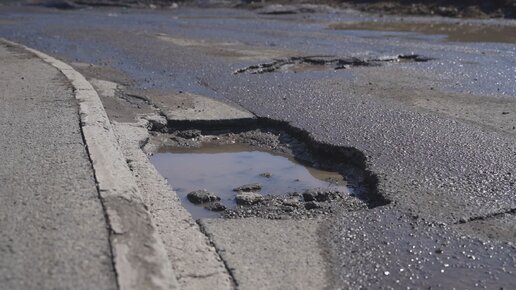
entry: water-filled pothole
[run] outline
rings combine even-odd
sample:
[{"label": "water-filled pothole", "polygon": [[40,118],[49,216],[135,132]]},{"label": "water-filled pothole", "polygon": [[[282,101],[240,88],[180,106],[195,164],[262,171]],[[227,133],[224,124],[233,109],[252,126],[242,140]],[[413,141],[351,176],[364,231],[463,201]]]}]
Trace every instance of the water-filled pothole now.
[{"label": "water-filled pothole", "polygon": [[332,213],[337,208],[353,210],[382,205],[387,202],[376,190],[376,179],[362,167],[363,157],[350,149],[305,142],[303,135],[294,136],[280,129],[257,126],[258,122],[239,128],[174,130],[169,127],[160,129],[162,133],[154,133],[150,141],[158,149],[150,160],[162,175],[167,178],[169,185],[179,196],[184,206],[195,218],[218,217],[232,218],[247,217],[259,217],[272,219],[293,218],[309,218]]},{"label": "water-filled pothole", "polygon": [[241,144],[215,145],[211,144],[196,148],[168,148],[159,151],[151,157],[151,161],[162,175],[168,180],[173,190],[177,192],[185,208],[196,218],[216,217],[221,214],[204,208],[205,204],[194,205],[187,197],[188,192],[205,189],[221,198],[220,203],[231,210],[237,206],[236,197],[239,193],[233,189],[250,184],[259,185],[261,189],[249,190],[258,194],[284,197],[289,194],[301,194],[308,189],[319,188],[338,192],[342,194],[349,194],[352,190],[348,188],[345,178],[339,173],[324,170],[305,165],[289,156],[265,151],[257,147]]}]

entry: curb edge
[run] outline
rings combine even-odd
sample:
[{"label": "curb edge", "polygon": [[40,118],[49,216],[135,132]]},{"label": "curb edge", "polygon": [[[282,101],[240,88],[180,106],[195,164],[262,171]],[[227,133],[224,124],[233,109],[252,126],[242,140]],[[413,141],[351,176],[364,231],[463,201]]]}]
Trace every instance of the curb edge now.
[{"label": "curb edge", "polygon": [[152,221],[151,216],[143,202],[136,182],[121,150],[106,112],[97,93],[84,76],[67,64],[42,52],[8,40],[0,38],[4,43],[22,48],[32,53],[61,72],[66,77],[73,87],[75,97],[79,104],[80,126],[97,184],[98,192],[105,212],[110,233],[109,236],[118,288],[123,290],[152,289],[178,289],[178,283],[173,271],[162,241]]}]

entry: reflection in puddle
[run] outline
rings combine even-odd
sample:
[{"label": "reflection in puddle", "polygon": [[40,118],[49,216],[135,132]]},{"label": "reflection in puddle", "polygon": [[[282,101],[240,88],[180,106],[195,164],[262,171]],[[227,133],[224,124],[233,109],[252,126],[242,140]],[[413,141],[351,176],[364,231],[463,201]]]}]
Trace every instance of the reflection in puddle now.
[{"label": "reflection in puddle", "polygon": [[368,30],[377,31],[400,32],[413,32],[427,34],[439,34],[446,35],[448,41],[469,42],[489,42],[516,43],[516,27],[506,26],[480,25],[463,24],[441,23],[389,22],[343,22],[330,24],[329,28],[343,30]]},{"label": "reflection in puddle", "polygon": [[[200,148],[175,148],[157,153],[151,157],[151,161],[157,169],[168,181],[171,186],[178,194],[185,208],[196,218],[217,217],[218,213],[208,211],[201,206],[194,205],[185,198],[189,192],[200,189],[205,189],[218,195],[225,206],[231,208],[235,206],[235,193],[233,189],[239,186],[252,183],[258,183],[262,185],[261,194],[281,195],[291,192],[301,192],[307,189],[318,187],[329,188],[345,192],[349,192],[343,177],[339,173],[326,171],[303,165],[293,159],[263,151],[253,147],[238,144],[226,145],[204,146]],[[271,177],[265,177],[263,173],[269,173]]]}]

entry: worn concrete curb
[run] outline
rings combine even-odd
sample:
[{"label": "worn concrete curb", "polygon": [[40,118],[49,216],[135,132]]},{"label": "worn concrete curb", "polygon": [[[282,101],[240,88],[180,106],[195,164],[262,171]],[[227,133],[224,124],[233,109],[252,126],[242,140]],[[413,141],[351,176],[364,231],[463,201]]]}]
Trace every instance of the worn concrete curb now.
[{"label": "worn concrete curb", "polygon": [[129,161],[129,165],[141,192],[144,203],[146,204],[164,244],[181,289],[189,290],[208,289],[229,290],[236,289],[236,283],[208,237],[202,233],[198,225],[183,206],[176,192],[172,190],[167,182],[151,163],[147,154],[155,150],[154,144],[148,142],[150,137],[148,129],[150,125],[147,119],[151,118],[155,120],[161,117],[153,117],[148,116],[136,123],[120,123],[113,121],[113,128],[123,153]]},{"label": "worn concrete curb", "polygon": [[114,134],[113,129],[98,95],[92,86],[81,74],[65,63],[41,52],[13,42],[0,38],[0,40],[10,45],[21,47],[34,54],[63,73],[71,83],[74,89],[75,96],[79,103],[79,110],[82,132],[92,164],[100,196],[105,212],[110,231],[110,240],[113,256],[113,260],[119,289],[174,289],[179,287],[162,241],[141,198],[138,187],[124,157]]}]

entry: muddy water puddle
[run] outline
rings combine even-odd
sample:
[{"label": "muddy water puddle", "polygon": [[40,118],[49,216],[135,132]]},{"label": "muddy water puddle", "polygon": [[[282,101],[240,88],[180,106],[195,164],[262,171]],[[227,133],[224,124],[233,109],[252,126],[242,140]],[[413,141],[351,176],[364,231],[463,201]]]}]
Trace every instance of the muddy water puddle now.
[{"label": "muddy water puddle", "polygon": [[328,25],[331,29],[346,30],[363,30],[389,32],[407,32],[420,33],[430,35],[445,35],[448,41],[461,42],[488,42],[511,43],[516,43],[516,27],[487,25],[451,23],[427,23],[405,22],[341,22]]},{"label": "muddy water puddle", "polygon": [[172,189],[176,191],[182,203],[195,219],[219,217],[220,213],[205,209],[203,204],[197,206],[187,199],[187,193],[197,190],[205,189],[221,198],[220,203],[229,209],[236,208],[235,198],[237,193],[233,189],[243,185],[258,183],[262,188],[258,192],[264,196],[269,195],[282,196],[288,193],[301,192],[313,188],[327,188],[348,195],[350,191],[343,176],[336,172],[327,171],[304,165],[293,158],[275,153],[268,152],[256,147],[243,144],[205,145],[198,148],[180,148],[168,147],[160,150],[151,157],[151,161],[157,169],[168,181]]}]

